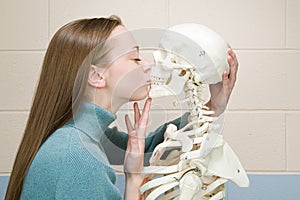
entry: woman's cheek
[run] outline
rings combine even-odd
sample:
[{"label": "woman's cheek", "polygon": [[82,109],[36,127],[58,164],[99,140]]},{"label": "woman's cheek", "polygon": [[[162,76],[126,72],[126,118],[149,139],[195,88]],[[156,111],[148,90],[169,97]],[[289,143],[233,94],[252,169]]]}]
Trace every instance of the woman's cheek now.
[{"label": "woman's cheek", "polygon": [[119,77],[115,79],[113,91],[113,97],[119,97],[129,99],[135,92],[137,90],[142,86],[141,83],[142,83],[141,79],[137,76],[137,74],[132,71],[131,71],[121,76],[119,76]]}]

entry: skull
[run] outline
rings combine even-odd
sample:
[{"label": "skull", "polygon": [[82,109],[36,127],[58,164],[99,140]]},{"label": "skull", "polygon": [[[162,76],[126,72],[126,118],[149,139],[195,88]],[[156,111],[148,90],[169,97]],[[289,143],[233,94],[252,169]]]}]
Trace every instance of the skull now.
[{"label": "skull", "polygon": [[186,81],[188,75],[182,76],[186,70],[193,71],[193,78],[196,83],[213,84],[217,83],[221,81],[223,72],[226,71],[229,73],[229,66],[227,60],[227,44],[222,37],[212,30],[205,26],[199,24],[187,23],[173,26],[166,30],[160,41],[160,49],[154,52],[153,53],[155,64],[151,71],[151,81],[152,83],[150,93],[150,97],[156,97],[168,95],[177,94],[182,90],[184,82]]}]

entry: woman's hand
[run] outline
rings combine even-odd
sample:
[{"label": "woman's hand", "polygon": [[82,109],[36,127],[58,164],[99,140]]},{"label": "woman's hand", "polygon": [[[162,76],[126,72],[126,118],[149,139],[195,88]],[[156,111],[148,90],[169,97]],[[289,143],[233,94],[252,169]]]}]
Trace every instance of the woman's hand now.
[{"label": "woman's hand", "polygon": [[210,92],[211,94],[211,98],[207,105],[209,107],[214,111],[215,111],[215,115],[218,116],[224,112],[225,110],[236,81],[237,74],[238,68],[238,61],[236,55],[233,51],[230,45],[228,43],[228,61],[230,68],[230,74],[229,74],[225,71],[222,76],[222,82],[216,83],[218,84],[213,84],[209,85]]},{"label": "woman's hand", "polygon": [[142,183],[143,179],[141,175],[144,165],[144,156],[145,142],[146,130],[148,122],[150,107],[152,99],[148,98],[145,103],[143,110],[141,114],[137,103],[134,103],[134,127],[132,124],[127,114],[125,117],[125,121],[128,132],[128,140],[126,152],[124,162],[124,172],[126,176],[126,180],[125,199],[140,199],[139,188]]}]

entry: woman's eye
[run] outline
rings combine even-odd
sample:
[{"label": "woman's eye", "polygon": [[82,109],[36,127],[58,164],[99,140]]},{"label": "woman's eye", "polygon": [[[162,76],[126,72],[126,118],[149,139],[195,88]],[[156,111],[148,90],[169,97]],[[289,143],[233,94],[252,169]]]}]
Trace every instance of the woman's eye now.
[{"label": "woman's eye", "polygon": [[142,60],[140,58],[136,58],[132,60],[135,60],[133,61],[139,62]]}]

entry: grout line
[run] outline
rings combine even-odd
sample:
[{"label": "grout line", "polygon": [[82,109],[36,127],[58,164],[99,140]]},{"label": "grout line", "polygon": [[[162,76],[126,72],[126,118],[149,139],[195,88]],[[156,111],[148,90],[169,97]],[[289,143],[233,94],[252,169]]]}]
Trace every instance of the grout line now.
[{"label": "grout line", "polygon": [[254,51],[258,52],[271,51],[300,51],[300,48],[233,48],[233,50],[242,51]]},{"label": "grout line", "polygon": [[[284,112],[291,113],[296,113],[300,112],[300,110],[298,109],[230,109],[225,111],[225,115],[227,113],[237,113],[250,112],[254,113],[257,112],[274,113],[280,113]],[[151,111],[176,111],[174,112],[183,111],[187,111],[190,109],[186,108],[182,108],[182,109],[177,108],[171,109],[173,108],[167,108],[161,109],[151,108]],[[131,108],[122,108],[118,111],[129,111],[134,110]]]},{"label": "grout line", "polygon": [[281,170],[277,171],[258,171],[252,170],[254,171],[247,171],[246,169],[246,173],[248,174],[252,174],[256,175],[254,174],[265,175],[292,175],[296,174],[300,175],[300,171],[279,171]]},{"label": "grout line", "polygon": [[[262,112],[267,113],[296,113],[300,112],[300,110],[271,110],[273,109],[267,110],[263,109],[259,110],[255,109],[257,110],[226,110],[225,113],[260,113]],[[29,110],[27,109],[0,109],[0,112],[29,112]],[[187,111],[190,109],[163,109],[163,111],[172,111],[176,112],[181,111]],[[132,107],[127,109],[120,109],[119,111],[123,112],[126,111],[133,111]],[[162,111],[162,109],[157,109],[153,108],[155,109],[152,109],[150,110],[155,112],[158,111]]]},{"label": "grout line", "polygon": [[167,0],[167,27],[170,27],[170,0]]},{"label": "grout line", "polygon": [[284,10],[285,8],[284,17],[284,47],[287,48],[287,12],[288,0],[285,0],[285,6]]},{"label": "grout line", "polygon": [[300,110],[298,109],[229,109],[224,112],[266,112],[275,113],[288,112],[292,112],[292,113],[296,112],[300,112]]},{"label": "grout line", "polygon": [[4,172],[0,172],[0,176],[10,176],[11,174],[12,173]]},{"label": "grout line", "polygon": [[[300,48],[233,48],[233,50],[238,51],[246,51],[253,52],[251,51],[260,52],[277,51],[300,51]],[[0,52],[7,52],[24,51],[46,51],[46,48],[42,49],[0,49]],[[48,26],[48,41],[50,38],[50,24]],[[168,26],[170,26],[169,22],[169,18],[168,21]],[[49,23],[51,22],[47,22]]]},{"label": "grout line", "polygon": [[50,0],[48,0],[48,37],[47,35],[48,42],[47,40],[48,44],[50,40]]},{"label": "grout line", "polygon": [[[300,175],[300,171],[247,171],[246,173],[249,175]],[[12,173],[5,172],[1,172],[0,174],[0,178],[2,176],[10,176],[11,174]],[[120,175],[124,174],[121,172],[116,172],[116,174]]]},{"label": "grout line", "polygon": [[29,113],[29,110],[0,110],[0,113]]},{"label": "grout line", "polygon": [[24,52],[28,53],[27,52],[31,53],[35,52],[35,53],[39,52],[43,52],[47,50],[45,49],[2,49],[1,48],[0,53],[6,53],[15,52],[20,53]]},{"label": "grout line", "polygon": [[[247,171],[245,172],[249,175],[300,175],[300,171],[257,171],[253,170],[255,171]],[[11,174],[12,173],[4,172],[0,172],[0,177],[3,176],[10,176]],[[120,175],[121,173],[121,175],[124,173],[120,172],[116,172],[116,174]]]},{"label": "grout line", "polygon": [[287,172],[288,170],[288,157],[287,144],[288,146],[287,141],[287,137],[288,139],[287,132],[287,113],[285,113],[284,116],[284,127],[285,141],[284,140],[285,144],[285,150],[284,148],[285,152],[285,168]]},{"label": "grout line", "polygon": [[[293,48],[233,48],[233,50],[242,51],[273,51],[300,51],[300,48],[296,48],[297,47]],[[47,49],[45,48],[43,49],[0,49],[0,53],[2,51],[44,51]],[[48,39],[50,39],[50,22],[47,23],[49,23],[48,28]],[[170,26],[169,22],[169,18],[168,21],[168,26]]]}]

